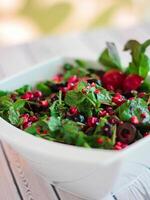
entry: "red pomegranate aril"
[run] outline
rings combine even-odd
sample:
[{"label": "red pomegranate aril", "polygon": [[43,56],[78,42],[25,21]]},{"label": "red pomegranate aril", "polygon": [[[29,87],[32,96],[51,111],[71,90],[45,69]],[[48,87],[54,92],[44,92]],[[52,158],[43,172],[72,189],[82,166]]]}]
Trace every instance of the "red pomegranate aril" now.
[{"label": "red pomegranate aril", "polygon": [[91,127],[95,126],[98,121],[99,121],[97,117],[88,117],[87,120],[87,124],[90,128]]},{"label": "red pomegranate aril", "polygon": [[110,90],[115,90],[121,87],[122,85],[123,79],[124,81],[125,75],[120,71],[115,69],[111,69],[113,70],[110,70],[104,74],[102,78],[102,82],[107,89]]},{"label": "red pomegranate aril", "polygon": [[29,114],[25,114],[21,115],[21,118],[23,118],[23,124],[28,122],[29,120]]},{"label": "red pomegranate aril", "polygon": [[150,133],[149,132],[145,132],[143,136],[146,137],[150,135]]},{"label": "red pomegranate aril", "polygon": [[30,92],[26,92],[24,95],[23,94],[21,98],[27,100],[32,100],[34,96],[32,92],[28,91]]},{"label": "red pomegranate aril", "polygon": [[74,83],[78,81],[78,79],[76,75],[73,76],[72,76],[68,79],[68,83]]},{"label": "red pomegranate aril", "polygon": [[95,89],[94,93],[97,94],[101,93],[100,92],[100,90],[99,89]]},{"label": "red pomegranate aril", "polygon": [[91,87],[95,87],[96,85],[93,81],[91,84]]},{"label": "red pomegranate aril", "polygon": [[41,91],[37,90],[36,92],[35,90],[33,94],[35,98],[39,98],[43,96]]},{"label": "red pomegranate aril", "polygon": [[60,83],[62,81],[63,77],[61,74],[58,74],[54,76],[52,80],[56,83]]},{"label": "red pomegranate aril", "polygon": [[140,92],[138,95],[138,97],[142,98],[145,97],[146,93],[144,92]]},{"label": "red pomegranate aril", "polygon": [[74,115],[78,114],[78,110],[77,107],[70,107],[69,111],[70,113],[70,114]]},{"label": "red pomegranate aril", "polygon": [[109,115],[113,115],[114,113],[114,111],[112,107],[108,106],[106,109],[106,111],[107,111]]},{"label": "red pomegranate aril", "polygon": [[137,116],[132,116],[130,120],[131,122],[131,123],[135,124],[139,124],[139,120],[138,120]]},{"label": "red pomegranate aril", "polygon": [[23,129],[25,129],[31,126],[32,122],[27,122],[23,124]]},{"label": "red pomegranate aril", "polygon": [[141,113],[140,117],[141,115],[141,118],[146,118],[146,113]]},{"label": "red pomegranate aril", "polygon": [[125,102],[125,98],[119,93],[116,93],[114,97],[112,98],[112,102],[113,102],[117,105],[119,106],[123,103]]},{"label": "red pomegranate aril", "polygon": [[141,85],[143,81],[143,78],[140,76],[135,74],[131,74],[127,76],[123,82],[123,91],[125,92],[129,92],[133,90],[137,90]]},{"label": "red pomegranate aril", "polygon": [[97,143],[101,145],[102,143],[103,145],[103,141],[104,142],[102,138],[101,137],[97,139]]},{"label": "red pomegranate aril", "polygon": [[28,119],[30,120],[28,121],[35,122],[39,119],[35,116],[36,115],[32,116]]},{"label": "red pomegranate aril", "polygon": [[40,105],[43,107],[48,107],[49,106],[49,102],[46,100],[42,100],[41,102],[40,100]]},{"label": "red pomegranate aril", "polygon": [[107,112],[106,110],[101,110],[100,112],[99,110],[99,116],[101,117],[103,117],[109,114]]}]

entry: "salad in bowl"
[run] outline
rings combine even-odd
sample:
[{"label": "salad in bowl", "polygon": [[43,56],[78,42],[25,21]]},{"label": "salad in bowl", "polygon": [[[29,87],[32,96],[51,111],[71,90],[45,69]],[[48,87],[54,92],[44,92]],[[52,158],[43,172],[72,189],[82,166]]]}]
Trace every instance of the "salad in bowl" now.
[{"label": "salad in bowl", "polygon": [[[150,165],[150,159],[147,153],[150,149],[150,139],[149,135],[150,131],[150,83],[149,78],[150,62],[146,50],[150,43],[150,40],[140,43],[134,40],[130,40],[125,45],[124,50],[129,50],[131,54],[131,59],[126,67],[121,63],[120,58],[114,43],[107,43],[107,46],[99,57],[98,61],[67,58],[60,57],[52,59],[0,82],[0,139],[8,143],[28,161],[33,170],[49,182],[63,189],[76,194],[86,199],[101,199],[108,193],[113,191],[115,186],[118,182],[121,173],[126,178],[124,170],[133,170],[123,166],[130,163],[134,171],[135,165]],[[127,184],[127,179],[124,181],[120,180],[123,185]]]},{"label": "salad in bowl", "polygon": [[57,74],[51,79],[39,82],[34,86],[26,85],[13,91],[0,91],[0,116],[13,125],[35,136],[62,143],[90,148],[98,148],[120,150],[142,138],[150,134],[150,84],[148,78],[148,73],[150,69],[150,62],[148,57],[145,53],[146,49],[150,43],[149,40],[141,44],[134,40],[129,40],[123,49],[131,51],[131,60],[125,69],[122,65],[116,48],[113,43],[107,43],[107,47],[102,53],[99,58],[99,62],[104,68],[95,69],[92,65],[88,66],[86,62],[81,60],[76,59],[74,64],[66,63],[63,66],[63,71]]}]

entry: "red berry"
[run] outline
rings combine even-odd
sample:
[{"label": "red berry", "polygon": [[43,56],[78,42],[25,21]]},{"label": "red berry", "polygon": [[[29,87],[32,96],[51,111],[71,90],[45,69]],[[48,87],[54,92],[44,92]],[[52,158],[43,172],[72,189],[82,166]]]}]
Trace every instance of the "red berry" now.
[{"label": "red berry", "polygon": [[48,101],[46,100],[42,100],[40,103],[41,106],[44,107],[48,107],[49,105]]},{"label": "red berry", "polygon": [[112,98],[112,102],[113,102],[119,106],[123,103],[125,102],[125,100],[123,96],[119,93],[116,93],[114,97]]},{"label": "red berry", "polygon": [[105,87],[109,90],[115,90],[121,87],[122,85],[123,79],[124,81],[125,76],[122,72],[118,70],[113,69],[111,70],[110,70],[103,75],[102,80],[103,83]]},{"label": "red berry", "polygon": [[144,135],[144,137],[149,136],[150,134],[149,132],[145,132]]},{"label": "red berry", "polygon": [[104,141],[103,140],[101,137],[97,139],[97,143],[101,145]]},{"label": "red berry", "polygon": [[23,95],[22,96],[21,98],[27,100],[32,100],[34,96],[32,92],[29,91],[27,92]]},{"label": "red berry", "polygon": [[137,116],[132,116],[130,120],[131,120],[131,123],[135,124],[139,124],[139,120],[138,120]]},{"label": "red berry", "polygon": [[33,94],[35,98],[39,98],[42,97],[42,92],[38,90],[36,90],[36,92],[35,90]]},{"label": "red berry", "polygon": [[95,87],[96,85],[93,81],[91,84],[91,87]]},{"label": "red berry", "polygon": [[88,117],[87,122],[87,124],[90,128],[91,127],[95,126],[98,121],[99,121],[97,117]]},{"label": "red berry", "polygon": [[78,114],[78,110],[77,107],[70,107],[69,112],[73,115],[74,115]]},{"label": "red berry", "polygon": [[127,76],[123,82],[123,89],[125,92],[129,92],[133,90],[137,90],[141,85],[143,81],[143,78],[140,76],[135,74],[131,74]]}]

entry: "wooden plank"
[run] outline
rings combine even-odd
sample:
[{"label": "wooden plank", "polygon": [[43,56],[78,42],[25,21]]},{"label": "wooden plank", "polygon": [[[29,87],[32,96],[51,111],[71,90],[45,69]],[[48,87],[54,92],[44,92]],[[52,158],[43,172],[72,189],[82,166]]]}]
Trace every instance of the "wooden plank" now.
[{"label": "wooden plank", "polygon": [[21,200],[20,194],[19,194],[15,185],[15,183],[13,179],[9,169],[8,164],[7,162],[0,144],[0,199],[3,200]]},{"label": "wooden plank", "polygon": [[10,165],[15,176],[24,200],[58,200],[52,188],[47,184],[39,177],[35,175],[35,174],[23,158],[19,156],[19,154],[14,151],[10,146],[5,143],[3,143],[4,148],[8,157],[8,159],[10,163]]}]

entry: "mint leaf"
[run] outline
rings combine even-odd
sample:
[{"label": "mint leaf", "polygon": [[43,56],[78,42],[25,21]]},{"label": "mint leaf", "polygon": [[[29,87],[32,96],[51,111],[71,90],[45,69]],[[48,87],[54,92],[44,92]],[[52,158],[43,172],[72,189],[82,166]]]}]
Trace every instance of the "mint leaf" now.
[{"label": "mint leaf", "polygon": [[41,82],[40,84],[39,82],[36,86],[36,88],[42,92],[43,94],[47,96],[51,94],[51,90],[50,89],[45,83]]},{"label": "mint leaf", "polygon": [[[117,108],[116,112],[118,113],[119,117],[122,121],[130,121],[131,117],[133,116],[137,116],[139,120],[141,123],[141,124],[145,125],[149,125],[150,123],[150,114],[149,112],[147,102],[140,98],[138,98],[134,100],[128,100],[120,106]],[[146,114],[146,116],[143,120],[141,117],[141,114],[144,113]]]},{"label": "mint leaf", "polygon": [[20,116],[19,112],[15,110],[13,106],[12,105],[9,109],[8,114],[9,115],[8,118],[11,123],[11,124],[16,125],[20,124],[19,123],[19,116]]},{"label": "mint leaf", "polygon": [[65,103],[70,106],[76,106],[83,102],[85,98],[85,96],[80,92],[73,90],[69,91],[68,91],[65,97]]},{"label": "mint leaf", "polygon": [[20,110],[21,109],[25,106],[26,102],[26,100],[20,99],[18,99],[13,105],[14,109],[16,110]]},{"label": "mint leaf", "polygon": [[30,91],[32,89],[30,85],[23,85],[25,86],[18,88],[20,89],[14,90],[20,95],[22,95],[28,91]]},{"label": "mint leaf", "polygon": [[150,40],[145,41],[143,44],[142,44],[135,40],[129,40],[125,45],[124,50],[130,50],[131,54],[131,58],[132,58],[126,71],[127,73],[138,74],[138,75],[144,77],[142,78],[146,78],[150,69],[150,61],[148,57],[145,53],[145,52],[147,48],[150,44]]},{"label": "mint leaf", "polygon": [[145,76],[146,78],[150,69],[150,60],[147,55],[143,54],[141,54],[141,57],[139,65],[139,69],[138,74],[143,77],[145,78]]},{"label": "mint leaf", "polygon": [[0,90],[0,97],[5,96],[10,92],[6,91]]},{"label": "mint leaf", "polygon": [[50,120],[48,122],[48,126],[51,131],[56,131],[60,129],[61,125],[60,117],[55,117],[54,116],[50,117]]},{"label": "mint leaf", "polygon": [[106,43],[107,47],[102,53],[99,58],[99,62],[107,69],[105,70],[108,70],[112,68],[121,69],[122,71],[122,67],[119,55],[116,47],[114,43],[108,42]]}]

